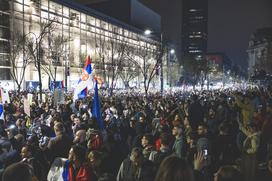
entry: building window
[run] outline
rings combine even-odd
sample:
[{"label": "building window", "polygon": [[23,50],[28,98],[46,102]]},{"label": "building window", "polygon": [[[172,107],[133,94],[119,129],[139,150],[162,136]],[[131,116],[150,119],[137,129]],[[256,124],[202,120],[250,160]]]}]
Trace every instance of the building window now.
[{"label": "building window", "polygon": [[189,38],[202,38],[202,35],[189,35]]},{"label": "building window", "polygon": [[199,10],[195,9],[189,9],[189,12],[197,12]]},{"label": "building window", "polygon": [[9,29],[1,27],[0,28],[0,39],[2,39],[9,40],[10,34],[10,33]]},{"label": "building window", "polygon": [[9,49],[10,51],[9,47],[10,49],[9,42],[8,41],[0,41],[0,53],[9,53]]},{"label": "building window", "polygon": [[202,51],[200,50],[189,50],[189,53],[202,53]]},{"label": "building window", "polygon": [[189,50],[193,50],[198,49],[198,47],[190,46],[188,48]]},{"label": "building window", "polygon": [[5,14],[0,12],[0,25],[2,26],[9,27],[9,15]]},{"label": "building window", "polygon": [[10,69],[6,68],[1,68],[0,75],[0,80],[11,80],[10,73]]},{"label": "building window", "polygon": [[10,66],[9,55],[7,54],[0,54],[0,66]]},{"label": "building window", "polygon": [[0,3],[0,10],[5,11],[9,10],[9,4],[8,0],[1,0]]}]

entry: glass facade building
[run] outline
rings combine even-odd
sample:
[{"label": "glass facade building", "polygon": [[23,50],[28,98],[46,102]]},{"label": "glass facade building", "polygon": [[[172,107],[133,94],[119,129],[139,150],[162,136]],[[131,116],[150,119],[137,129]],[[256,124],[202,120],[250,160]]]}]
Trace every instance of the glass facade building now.
[{"label": "glass facade building", "polygon": [[[143,32],[144,31],[124,23],[86,7],[69,1],[62,0],[60,1],[56,0],[52,1],[46,0],[0,0],[0,76],[0,80],[11,80],[10,72],[11,68],[10,60],[11,46],[14,46],[11,41],[19,32],[24,35],[30,35],[33,37],[39,37],[42,29],[42,25],[52,21],[54,22],[54,28],[48,32],[41,45],[45,47],[42,53],[43,61],[44,66],[50,67],[52,64],[52,70],[55,71],[55,79],[59,81],[66,80],[67,86],[71,88],[78,80],[81,74],[85,61],[87,55],[90,55],[94,69],[96,75],[103,77],[105,82],[110,81],[111,77],[109,73],[113,65],[111,61],[121,53],[113,50],[113,46],[125,45],[131,47],[139,52],[144,50],[151,53],[156,51],[160,45],[160,41],[155,39],[146,37]],[[24,82],[29,81],[38,81],[38,73],[33,62],[26,67],[26,72],[24,78]],[[61,47],[61,52],[57,59],[52,57],[52,52],[57,50],[49,50],[53,41],[51,37],[59,37],[63,40]],[[140,72],[131,82],[132,85],[140,87],[142,78]],[[137,68],[131,68],[132,64],[124,60],[123,70],[135,71],[137,73]],[[42,71],[43,88],[47,87],[49,79],[49,75]],[[116,81],[117,86],[122,87],[122,81]],[[156,62],[153,58],[151,64]],[[24,56],[23,52],[19,59]],[[160,80],[156,77],[154,81]]]},{"label": "glass facade building", "polygon": [[202,57],[206,54],[207,50],[207,46],[208,24],[208,1],[206,0],[183,0],[182,9],[183,9],[182,18],[182,56],[190,56],[197,57],[201,56]]}]

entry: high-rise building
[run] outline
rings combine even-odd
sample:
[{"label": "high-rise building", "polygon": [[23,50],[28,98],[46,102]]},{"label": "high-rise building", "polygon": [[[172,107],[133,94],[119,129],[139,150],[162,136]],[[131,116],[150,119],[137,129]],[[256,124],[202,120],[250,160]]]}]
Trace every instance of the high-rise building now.
[{"label": "high-rise building", "polygon": [[182,37],[181,35],[182,40],[181,44],[182,48],[182,56],[184,57],[191,56],[195,58],[201,58],[206,54],[207,48],[207,41],[208,23],[207,25],[208,19],[208,0],[183,0],[182,7]]},{"label": "high-rise building", "polygon": [[269,28],[264,28],[258,29],[252,34],[250,39],[249,44],[247,51],[248,55],[248,67],[249,65],[248,71],[248,75],[253,75],[253,74],[262,70],[269,74],[272,74],[272,29],[271,27]]}]

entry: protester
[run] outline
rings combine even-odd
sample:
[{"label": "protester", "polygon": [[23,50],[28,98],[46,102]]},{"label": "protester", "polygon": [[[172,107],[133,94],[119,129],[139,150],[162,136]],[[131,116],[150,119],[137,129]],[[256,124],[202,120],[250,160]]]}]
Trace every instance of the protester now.
[{"label": "protester", "polygon": [[32,171],[28,164],[24,163],[15,163],[7,167],[3,173],[2,177],[2,181],[29,181],[38,180],[34,178],[33,179]]},{"label": "protester", "polygon": [[244,181],[244,180],[240,171],[237,169],[235,167],[226,165],[226,166],[221,167],[214,175],[214,181]]},{"label": "protester", "polygon": [[84,147],[77,145],[72,146],[72,147],[69,152],[69,156],[68,158],[70,162],[68,167],[68,171],[67,178],[72,181],[72,180],[81,181],[90,181],[94,180],[95,177],[93,172],[86,162],[86,150]]},{"label": "protester", "polygon": [[50,140],[48,146],[47,145],[48,151],[48,155],[51,161],[52,161],[57,157],[61,157],[66,158],[68,157],[69,149],[71,148],[72,142],[72,141],[65,132],[64,126],[61,122],[57,122],[54,126],[54,130],[56,135],[56,137]]},{"label": "protester", "polygon": [[176,125],[178,126],[174,126],[172,132],[173,136],[175,136],[175,141],[173,145],[173,153],[180,158],[185,158],[186,156],[186,148],[185,139],[183,135],[183,127],[182,129],[181,125]]},{"label": "protester", "polygon": [[166,158],[161,164],[155,179],[155,181],[194,181],[194,177],[192,168],[190,167],[184,159],[175,156],[171,156],[171,157]]},{"label": "protester", "polygon": [[[139,92],[114,91],[109,97],[105,90],[99,89],[99,96],[101,103],[101,118],[94,117],[92,105],[92,95],[73,101],[71,93],[65,93],[65,101],[54,105],[51,93],[47,93],[45,102],[40,103],[34,90],[30,110],[30,116],[24,113],[23,104],[20,93],[11,97],[11,103],[4,103],[4,120],[0,121],[0,165],[3,170],[7,169],[10,164],[22,161],[32,168],[30,175],[42,180],[47,176],[49,181],[63,180],[63,174],[69,166],[71,171],[71,179],[78,176],[76,168],[90,171],[85,178],[93,180],[144,180],[153,180],[157,172],[163,175],[159,166],[164,167],[168,173],[173,173],[165,168],[164,160],[173,154],[178,157],[169,162],[180,161],[186,172],[176,170],[178,174],[188,174],[191,170],[195,181],[211,181],[215,172],[226,176],[230,173],[237,173],[232,169],[225,169],[226,165],[235,164],[241,171],[246,181],[256,181],[260,177],[256,177],[258,165],[265,165],[264,173],[269,177],[270,164],[266,160],[272,152],[271,129],[271,104],[271,88],[265,89],[243,89],[239,90],[179,91],[164,94],[164,96],[154,93],[145,96]],[[201,164],[195,164],[196,158],[200,159]],[[237,138],[239,144],[235,144],[235,138]]]},{"label": "protester", "polygon": [[144,157],[142,153],[142,149],[137,147],[136,147],[132,149],[130,156],[123,161],[118,172],[117,179],[117,181],[150,181],[154,179],[155,173],[155,168],[152,162],[145,158]]}]

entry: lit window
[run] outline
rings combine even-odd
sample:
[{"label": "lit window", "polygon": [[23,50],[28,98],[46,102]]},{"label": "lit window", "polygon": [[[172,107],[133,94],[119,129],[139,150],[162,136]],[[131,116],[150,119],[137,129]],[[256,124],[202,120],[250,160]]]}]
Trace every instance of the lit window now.
[{"label": "lit window", "polygon": [[196,9],[189,9],[189,12],[196,12],[198,10]]},{"label": "lit window", "polygon": [[198,49],[198,47],[190,46],[189,45],[188,49],[193,50]]},{"label": "lit window", "polygon": [[189,35],[189,38],[202,38],[202,35]]},{"label": "lit window", "polygon": [[197,16],[193,17],[193,19],[204,19],[204,17],[202,16]]},{"label": "lit window", "polygon": [[203,51],[199,50],[189,50],[189,53],[201,53]]}]

